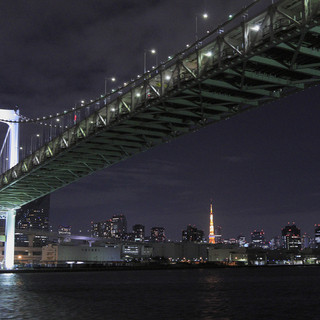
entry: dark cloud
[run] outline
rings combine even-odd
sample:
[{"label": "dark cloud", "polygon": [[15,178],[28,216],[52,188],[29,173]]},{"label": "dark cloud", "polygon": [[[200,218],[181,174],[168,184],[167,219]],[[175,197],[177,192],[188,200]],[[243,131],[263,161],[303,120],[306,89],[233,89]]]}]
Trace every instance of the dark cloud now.
[{"label": "dark cloud", "polygon": [[[181,229],[190,223],[198,226],[208,232],[208,215],[210,198],[214,200],[215,219],[223,228],[226,236],[235,236],[239,233],[248,233],[253,229],[264,228],[268,236],[279,233],[282,226],[293,219],[310,233],[318,218],[320,179],[318,174],[319,154],[319,89],[313,88],[308,91],[249,112],[156,148],[82,180],[54,193],[52,197],[52,221],[55,226],[61,223],[71,224],[77,229],[88,226],[91,220],[104,219],[119,211],[127,215],[130,224],[143,223],[149,228],[154,225],[166,226],[170,238],[179,239]],[[198,20],[199,33],[203,35],[207,29],[212,29],[250,1],[240,0],[218,1],[178,0],[173,1],[137,0],[107,1],[97,0],[40,1],[31,0],[13,0],[0,2],[0,103],[2,107],[19,106],[22,114],[32,118],[69,109],[82,99],[94,99],[104,92],[104,78],[113,76],[117,77],[117,85],[134,78],[143,71],[143,49],[156,48],[158,52],[158,60],[163,61],[170,55],[181,50],[195,39],[195,17],[206,9],[211,17],[206,21]],[[41,128],[23,129],[22,141],[30,145],[30,135]],[[156,62],[153,56],[147,56],[148,69]]]}]

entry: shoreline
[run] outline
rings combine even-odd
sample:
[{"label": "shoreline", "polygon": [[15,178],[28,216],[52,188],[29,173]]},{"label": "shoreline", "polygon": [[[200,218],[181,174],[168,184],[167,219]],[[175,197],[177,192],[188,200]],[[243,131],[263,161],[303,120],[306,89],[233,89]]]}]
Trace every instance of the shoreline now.
[{"label": "shoreline", "polygon": [[237,268],[267,268],[278,267],[276,268],[285,267],[319,267],[320,265],[315,264],[303,265],[276,264],[264,265],[256,266],[258,265],[238,265],[234,266],[217,264],[206,263],[204,264],[176,264],[142,265],[104,266],[103,265],[74,267],[40,267],[25,269],[0,270],[0,274],[15,273],[43,273],[66,272],[77,272],[118,271],[133,271],[156,270],[183,270],[206,269]]}]

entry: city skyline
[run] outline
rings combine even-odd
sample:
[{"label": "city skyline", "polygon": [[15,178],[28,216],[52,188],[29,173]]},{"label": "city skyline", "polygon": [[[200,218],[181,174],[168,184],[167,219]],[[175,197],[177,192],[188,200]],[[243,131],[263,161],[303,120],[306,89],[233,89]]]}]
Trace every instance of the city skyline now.
[{"label": "city skyline", "polygon": [[[317,174],[320,157],[318,145],[320,136],[317,119],[320,115],[318,104],[320,91],[315,87],[308,90],[232,118],[155,148],[95,174],[52,194],[51,220],[56,228],[59,224],[72,225],[76,229],[83,229],[91,219],[102,220],[104,216],[118,212],[126,214],[128,221],[144,222],[145,226],[163,225],[172,238],[180,238],[180,229],[189,224],[196,225],[208,235],[208,199],[214,198],[215,223],[222,226],[225,234],[230,237],[241,232],[249,234],[254,229],[264,229],[267,235],[278,234],[277,226],[282,226],[293,220],[303,230],[312,234],[312,226],[318,222],[319,210],[320,181]],[[12,107],[18,105],[22,114],[33,117],[59,112],[83,99],[91,99],[103,93],[106,85],[105,79],[114,76],[117,80],[115,87],[143,72],[144,49],[156,48],[158,62],[179,51],[195,39],[195,18],[206,9],[209,16],[205,21],[198,19],[199,35],[225,21],[230,13],[238,10],[252,1],[218,1],[213,4],[188,0],[182,3],[165,1],[160,2],[131,2],[125,1],[117,6],[110,4],[92,5],[90,1],[64,3],[57,1],[46,6],[42,4],[14,6],[8,3],[2,5],[0,37],[4,47],[0,55],[2,61],[8,62],[3,67],[1,73],[4,84],[0,101],[1,107]],[[148,54],[145,60],[149,69],[156,61],[156,57]],[[108,88],[112,89],[113,83],[107,83]]]},{"label": "city skyline", "polygon": [[[239,231],[238,233],[232,235],[224,236],[224,230],[223,226],[217,226],[222,229],[222,239],[225,240],[232,239],[236,239],[240,236],[245,236],[247,243],[250,238],[253,232],[260,232],[260,231],[264,232],[264,236],[267,241],[271,240],[275,237],[281,237],[282,231],[286,226],[290,225],[294,225],[298,227],[301,231],[301,235],[306,234],[312,238],[315,234],[318,227],[319,229],[319,224],[314,224],[308,228],[312,231],[309,233],[305,231],[306,230],[301,229],[299,225],[297,225],[295,221],[289,221],[281,226],[277,226],[278,230],[278,233],[272,234],[266,234],[263,228],[261,229],[252,229],[247,232],[243,232]],[[199,230],[204,232],[204,238],[209,244],[210,231],[206,233],[206,230],[195,224],[188,224],[181,227],[180,238],[172,238],[166,231],[166,238],[171,241],[181,241],[183,236],[181,235],[186,227],[194,227]],[[136,225],[140,225],[144,227],[146,226],[140,221],[139,223],[135,222],[128,224],[128,233]],[[153,225],[149,228],[145,228],[145,233],[147,237],[151,232],[155,225]],[[92,233],[92,229],[88,228],[87,227],[86,232],[88,233]],[[91,227],[93,223],[97,223],[99,221],[91,221]],[[160,226],[166,230],[165,224]],[[109,221],[111,218],[107,218],[103,221]],[[74,231],[72,232],[75,234],[78,232]],[[120,214],[125,216],[127,218],[125,214]],[[80,231],[83,232],[84,228]],[[116,216],[118,215],[113,215]],[[216,237],[216,232],[215,235]]]}]

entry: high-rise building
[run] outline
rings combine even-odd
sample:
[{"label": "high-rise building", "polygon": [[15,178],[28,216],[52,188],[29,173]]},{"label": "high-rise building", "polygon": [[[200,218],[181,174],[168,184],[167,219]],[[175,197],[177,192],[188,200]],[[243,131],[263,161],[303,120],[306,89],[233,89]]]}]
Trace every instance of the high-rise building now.
[{"label": "high-rise building", "polygon": [[254,247],[263,247],[265,244],[265,234],[263,230],[259,231],[255,230],[251,233],[251,246]]},{"label": "high-rise building", "polygon": [[281,238],[279,236],[275,236],[270,240],[269,245],[270,249],[273,250],[280,249],[281,247]]},{"label": "high-rise building", "polygon": [[126,239],[127,231],[127,221],[125,216],[123,215],[112,215],[114,216],[110,219],[104,221],[98,222],[91,222],[91,237],[109,238]]},{"label": "high-rise building", "polygon": [[222,227],[220,226],[216,226],[215,229],[215,242],[218,243],[223,243],[222,232]]},{"label": "high-rise building", "polygon": [[49,221],[50,199],[50,195],[47,195],[23,206],[16,211],[16,229],[40,230],[49,231]]},{"label": "high-rise building", "polygon": [[[16,211],[16,234],[15,239],[17,247],[30,246],[32,245],[29,242],[30,237],[29,237],[18,230],[40,231],[50,231],[49,221],[50,201],[50,195],[47,195],[23,206]],[[33,238],[33,247],[41,247],[47,244],[48,240],[48,237],[44,235],[35,235]]]},{"label": "high-rise building", "polygon": [[288,250],[301,249],[301,242],[300,229],[298,228],[297,227],[293,221],[292,226],[288,221],[288,225],[282,229],[282,233],[283,247],[287,249]]},{"label": "high-rise building", "polygon": [[111,237],[118,238],[120,239],[124,238],[127,232],[127,221],[125,215],[121,214],[119,215],[113,215],[113,216],[110,221],[111,221]]},{"label": "high-rise building", "polygon": [[94,237],[107,238],[111,238],[111,219],[108,220],[100,222],[91,222],[91,236]]},{"label": "high-rise building", "polygon": [[320,246],[320,224],[315,224],[314,238],[315,244],[319,249]]},{"label": "high-rise building", "polygon": [[165,242],[166,240],[165,232],[165,228],[163,227],[152,227],[151,230],[151,241],[156,242]]},{"label": "high-rise building", "polygon": [[244,235],[240,234],[237,238],[237,240],[239,247],[244,247],[246,244],[246,239]]},{"label": "high-rise building", "polygon": [[214,244],[215,244],[215,234],[214,229],[213,214],[212,203],[211,201],[210,208],[210,219],[209,236],[209,243]]},{"label": "high-rise building", "polygon": [[188,225],[186,230],[183,230],[182,233],[182,241],[185,242],[203,242],[204,238],[204,233],[202,230],[198,229],[194,226]]},{"label": "high-rise building", "polygon": [[143,225],[139,224],[135,224],[132,228],[133,230],[132,235],[133,233],[133,240],[136,241],[140,242],[144,240],[145,236],[145,227]]},{"label": "high-rise building", "polygon": [[311,239],[310,235],[309,235],[306,233],[304,233],[301,238],[301,249],[304,249],[309,248],[312,243],[312,239]]}]

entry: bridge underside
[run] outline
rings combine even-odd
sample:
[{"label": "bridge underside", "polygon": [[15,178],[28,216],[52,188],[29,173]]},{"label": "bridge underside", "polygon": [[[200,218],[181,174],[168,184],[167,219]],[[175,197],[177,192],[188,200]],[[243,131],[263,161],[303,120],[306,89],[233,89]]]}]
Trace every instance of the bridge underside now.
[{"label": "bridge underside", "polygon": [[[123,92],[118,92],[116,97],[106,101],[103,107],[32,154],[0,177],[0,211],[17,208],[37,198],[52,192],[98,170],[103,169],[157,145],[216,122],[227,119],[237,114],[306,89],[311,86],[318,85],[320,81],[320,30],[319,1],[302,1],[281,1],[247,23],[235,27],[228,33],[220,34],[211,41],[203,40],[202,44],[179,55],[139,81],[129,85]],[[304,3],[310,3],[308,9]]]}]

